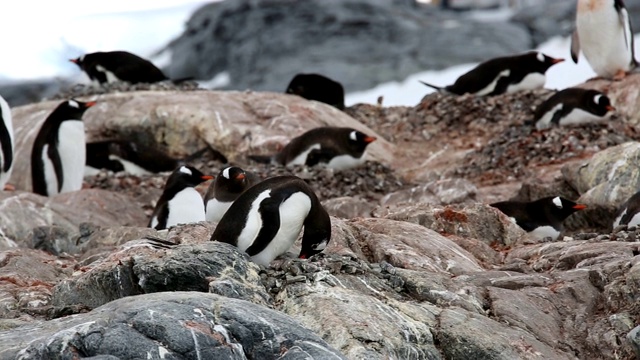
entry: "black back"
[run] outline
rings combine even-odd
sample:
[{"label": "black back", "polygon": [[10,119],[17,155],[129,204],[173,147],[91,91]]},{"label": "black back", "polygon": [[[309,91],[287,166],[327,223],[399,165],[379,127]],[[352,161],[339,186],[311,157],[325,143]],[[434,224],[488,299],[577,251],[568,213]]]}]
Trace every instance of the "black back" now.
[{"label": "black back", "polygon": [[[159,230],[165,229],[169,213],[168,202],[172,200],[176,194],[188,187],[194,187],[213,177],[207,176],[192,166],[181,166],[174,170],[167,180],[163,192],[156,205],[149,222],[148,227],[152,227],[152,222],[155,216],[159,223],[153,228]],[[184,168],[188,169],[188,172],[185,172]]]},{"label": "black back", "polygon": [[[320,127],[308,131],[290,141],[275,157],[276,161],[284,165],[286,165],[307,149],[314,144],[320,144],[320,149],[316,150],[312,156],[307,158],[307,165],[314,165],[320,162],[328,162],[335,156],[348,154],[354,157],[358,158],[362,156],[367,146],[376,139],[354,129],[345,127]],[[355,135],[355,141],[352,137],[353,132]]]},{"label": "black back", "polygon": [[510,85],[517,84],[523,80],[528,74],[535,73],[545,74],[550,67],[561,60],[555,59],[537,52],[529,52],[513,56],[502,57],[491,59],[480,64],[473,69],[459,77],[453,85],[446,86],[445,89],[453,94],[462,95],[466,93],[476,93],[485,88],[497,78],[502,71],[509,70],[509,75],[501,77],[497,82],[496,86],[492,92],[487,95],[496,95],[505,93]]},{"label": "black back", "polygon": [[97,52],[87,54],[71,61],[75,63],[93,80],[97,81],[102,84],[107,83],[107,79],[104,73],[96,68],[100,66],[114,74],[119,79],[133,84],[142,83],[151,83],[163,81],[168,79],[158,68],[149,61],[129,52],[123,51],[113,51],[111,52]]},{"label": "black back", "polygon": [[340,83],[322,75],[316,74],[297,74],[290,82],[286,89],[286,93],[298,95],[306,99],[322,102],[333,106],[341,110],[345,109],[344,100],[344,91],[343,87]]},{"label": "black back", "polygon": [[[259,178],[255,174],[246,171],[239,167],[232,166],[221,169],[216,177],[214,182],[210,185],[204,198],[205,205],[209,200],[214,198],[222,202],[229,202],[233,201],[248,188],[259,182]],[[229,177],[224,176],[226,168],[227,168]]]},{"label": "black back", "polygon": [[[45,177],[44,164],[41,155],[45,145],[48,145],[48,156],[52,161],[56,175],[58,184],[58,191],[63,187],[63,173],[61,160],[57,149],[60,138],[58,140],[60,126],[64,120],[82,120],[82,116],[87,109],[95,104],[95,102],[82,102],[75,100],[61,102],[45,120],[34,142],[31,155],[31,168],[33,192],[47,197],[47,185]],[[75,102],[78,106],[76,107],[71,105]]]},{"label": "black back", "polygon": [[120,158],[131,162],[149,171],[154,173],[170,171],[174,170],[181,164],[180,160],[172,158],[163,152],[155,148],[135,143],[137,142],[122,140],[105,140],[87,143],[87,165],[100,169],[107,169],[116,172],[125,170],[120,161],[110,159],[109,156],[114,155]]},{"label": "black back", "polygon": [[248,220],[249,211],[260,194],[271,189],[270,197],[261,201],[258,210],[262,219],[262,226],[254,242],[246,251],[250,256],[256,255],[266,248],[277,233],[280,227],[280,219],[279,208],[281,204],[296,192],[302,192],[310,198],[311,208],[304,221],[304,230],[301,256],[308,257],[322,251],[315,248],[320,244],[329,242],[331,235],[331,225],[329,215],[320,203],[314,192],[304,180],[294,176],[280,176],[267,179],[253,186],[240,195],[221,219],[210,240],[229,243],[236,246],[238,239]]},{"label": "black back", "polygon": [[560,121],[574,109],[580,109],[597,116],[604,116],[612,109],[610,99],[600,91],[578,88],[568,88],[557,92],[539,106],[534,113],[534,120],[538,121],[546,114],[554,109],[557,105],[562,104],[562,108],[556,109],[550,123],[558,125]]},{"label": "black back", "polygon": [[561,197],[559,197],[562,206],[558,206],[553,202],[554,196],[539,199],[532,202],[525,202],[507,201],[490,204],[490,206],[497,208],[506,215],[515,219],[517,224],[527,232],[532,231],[541,226],[551,226],[557,230],[561,230],[563,221],[569,216],[579,210],[586,207]]},{"label": "black back", "polygon": [[[10,121],[11,114],[4,114],[3,111],[2,106],[0,106],[0,144],[2,155],[1,172],[5,173],[9,171],[13,162],[13,146],[10,132],[6,125],[5,121]],[[4,99],[0,96],[0,105],[3,103],[8,105]]]}]

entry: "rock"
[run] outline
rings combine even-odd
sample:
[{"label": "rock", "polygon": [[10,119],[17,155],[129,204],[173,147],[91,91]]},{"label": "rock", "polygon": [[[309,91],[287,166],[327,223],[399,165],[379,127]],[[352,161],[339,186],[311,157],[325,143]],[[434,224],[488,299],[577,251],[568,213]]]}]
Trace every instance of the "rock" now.
[{"label": "rock", "polygon": [[[192,76],[206,81],[224,71],[231,80],[225,88],[237,90],[251,89],[282,92],[295,74],[303,72],[319,73],[341,82],[347,92],[370,88],[380,83],[405,79],[408,75],[427,69],[437,69],[457,64],[482,61],[493,57],[525,51],[531,47],[531,40],[525,29],[519,25],[501,22],[479,22],[453,13],[433,11],[425,7],[407,7],[396,2],[356,0],[329,2],[317,0],[297,4],[282,0],[266,2],[262,1],[245,0],[210,4],[196,11],[188,22],[184,33],[167,47],[173,56],[166,72],[172,77]],[[462,41],[467,46],[449,46]]]},{"label": "rock", "polygon": [[224,291],[225,295],[243,299],[266,305],[270,300],[260,283],[257,265],[251,262],[246,255],[241,253],[231,245],[215,242],[209,242],[208,239],[201,239],[204,243],[193,245],[177,245],[173,247],[144,241],[125,243],[120,250],[112,253],[104,260],[75,273],[72,277],[57,285],[53,290],[53,303],[58,314],[63,314],[76,309],[92,309],[117,299],[128,296],[165,291],[191,291],[206,292],[211,289]]},{"label": "rock", "polygon": [[341,197],[337,198],[329,199],[322,202],[322,206],[326,209],[328,213],[332,216],[344,218],[368,217],[373,209],[376,207],[376,204],[366,200],[352,197]]},{"label": "rock", "polygon": [[506,216],[496,209],[487,205],[476,204],[460,209],[449,207],[440,207],[424,204],[418,204],[413,206],[409,206],[389,214],[386,218],[411,222],[419,224],[443,234],[476,239],[491,245],[512,245],[526,232],[509,220]]},{"label": "rock", "polygon": [[[140,143],[150,146],[157,146],[174,157],[193,153],[207,144],[223,153],[232,161],[244,160],[247,154],[275,152],[277,146],[282,146],[292,137],[317,126],[342,126],[351,127],[380,138],[368,147],[369,158],[391,165],[394,146],[366,127],[340,111],[328,105],[285,94],[198,91],[188,92],[164,91],[108,94],[100,98],[99,103],[84,115],[88,141],[111,137],[136,138]],[[10,182],[18,188],[31,190],[29,161],[33,141],[41,123],[59,102],[55,101],[13,108],[14,129],[16,136],[16,161]]]},{"label": "rock", "polygon": [[630,343],[634,350],[636,355],[636,357],[640,357],[640,326],[636,326],[628,333],[627,338],[628,342]]},{"label": "rock", "polygon": [[0,320],[0,329],[12,328],[20,323],[12,323],[11,319],[22,321],[31,321],[49,316],[51,312],[51,299],[53,286],[70,275],[76,262],[72,259],[56,257],[39,250],[19,248],[0,252]]},{"label": "rock", "polygon": [[[630,74],[620,81],[612,81],[604,79],[595,80],[591,80],[583,84],[579,85],[579,87],[599,90],[604,92],[610,98],[611,102],[616,108],[616,113],[628,118],[628,122],[632,125],[638,125],[640,122],[640,106],[635,100],[640,94],[639,85],[640,87],[640,74]],[[640,11],[640,2],[635,6]]]},{"label": "rock", "polygon": [[226,298],[218,295],[193,292],[173,292],[133,296],[111,302],[88,313],[0,332],[0,358],[40,359],[56,357],[69,358],[78,356],[79,351],[85,357],[110,355],[119,358],[173,358],[230,359],[287,359],[328,358],[345,359],[342,355],[323,340],[288,316],[270,309],[242,300]]},{"label": "rock", "polygon": [[576,5],[574,2],[567,2],[551,0],[538,0],[536,1],[526,2],[523,6],[518,9],[515,14],[511,17],[510,21],[520,25],[524,25],[530,32],[534,43],[534,47],[555,36],[561,36],[565,37],[570,36],[574,29]]},{"label": "rock", "polygon": [[385,196],[381,201],[381,205],[392,205],[402,203],[429,203],[439,205],[448,205],[461,203],[466,204],[474,203],[477,190],[476,186],[464,179],[444,179],[427,183],[423,185],[391,193]]},{"label": "rock", "polygon": [[71,85],[68,81],[57,79],[39,79],[41,80],[5,83],[0,84],[0,93],[11,107],[15,107],[31,103],[38,102],[45,98],[51,97],[61,91],[70,87]]},{"label": "rock", "polygon": [[636,167],[640,159],[640,142],[629,142],[597,153],[590,159],[581,164],[572,164],[566,166],[561,170],[566,180],[581,196],[579,200],[591,207],[599,207],[611,209],[616,209],[640,188],[640,170]]},{"label": "rock", "polygon": [[[147,222],[146,215],[136,206],[131,206],[131,200],[125,195],[97,189],[87,189],[58,195],[49,198],[32,193],[18,192],[0,192],[0,229],[4,235],[23,245],[30,244],[34,236],[32,229],[36,227],[55,225],[63,231],[75,232],[81,223],[90,222],[103,226],[137,225],[141,226]],[[51,244],[43,246],[52,251],[68,251],[73,253],[73,240],[75,235],[67,234],[62,244],[57,245]]]}]

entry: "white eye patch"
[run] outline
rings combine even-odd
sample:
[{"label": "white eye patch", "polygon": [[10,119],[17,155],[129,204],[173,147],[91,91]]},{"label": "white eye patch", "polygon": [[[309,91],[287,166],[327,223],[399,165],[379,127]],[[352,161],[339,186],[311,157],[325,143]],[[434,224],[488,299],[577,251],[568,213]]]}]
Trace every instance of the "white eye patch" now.
[{"label": "white eye patch", "polygon": [[601,99],[603,95],[601,94],[599,94],[594,96],[593,100],[595,104],[599,104],[600,100]]},{"label": "white eye patch", "polygon": [[182,166],[179,170],[180,172],[188,175],[192,175],[192,171],[185,166]]},{"label": "white eye patch", "polygon": [[79,108],[79,106],[78,102],[77,102],[73,100],[69,100],[68,103],[68,105],[75,108]]},{"label": "white eye patch", "polygon": [[349,136],[352,141],[356,141],[357,139],[357,133],[356,131],[352,131]]},{"label": "white eye patch", "polygon": [[224,169],[222,173],[222,176],[227,179],[230,179],[230,167],[228,167]]},{"label": "white eye patch", "polygon": [[538,52],[536,56],[536,57],[540,62],[544,62],[545,61],[545,57],[543,53]]},{"label": "white eye patch", "polygon": [[559,208],[562,209],[563,207],[562,202],[560,198],[561,197],[556,197],[552,200],[554,204],[555,205]]}]

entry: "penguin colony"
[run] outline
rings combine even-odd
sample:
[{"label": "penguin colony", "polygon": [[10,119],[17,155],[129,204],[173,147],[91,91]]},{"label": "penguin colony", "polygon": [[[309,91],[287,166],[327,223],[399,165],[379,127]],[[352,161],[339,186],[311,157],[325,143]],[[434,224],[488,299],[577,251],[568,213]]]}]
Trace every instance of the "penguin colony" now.
[{"label": "penguin colony", "polygon": [[[31,156],[32,192],[45,196],[81,190],[85,168],[105,169],[142,174],[172,171],[147,226],[160,230],[179,224],[206,221],[218,223],[210,240],[232,244],[248,254],[256,263],[266,266],[277,257],[287,252],[302,231],[300,258],[307,258],[323,251],[331,240],[331,220],[311,187],[303,180],[294,176],[278,176],[264,180],[236,166],[228,166],[220,170],[203,198],[195,187],[214,178],[187,164],[208,149],[202,150],[184,159],[175,159],[131,140],[110,140],[86,143],[82,115],[97,103],[70,99],[61,103],[44,120],[34,141]],[[598,77],[620,79],[638,66],[633,51],[634,40],[629,17],[622,0],[577,0],[576,31],[572,36],[571,57],[576,64],[581,50]],[[308,131],[294,138],[277,153],[269,155],[249,155],[252,161],[282,165],[325,166],[340,172],[360,165],[365,161],[367,147],[377,139],[355,129],[340,127],[320,127]],[[489,96],[528,89],[543,88],[548,68],[563,61],[535,51],[487,60],[457,79],[453,84],[442,87],[423,82],[426,86],[454,95],[471,94]],[[532,121],[537,129],[603,120],[615,110],[606,94],[593,90],[571,88],[557,92],[536,109]],[[97,85],[122,81],[133,84],[166,81],[170,79],[149,61],[124,51],[89,53],[71,60]],[[562,224],[567,217],[587,207],[557,195],[530,202],[505,201],[491,204],[535,237],[557,239],[563,229]],[[340,110],[344,109],[344,90],[341,84],[320,74],[297,74],[288,85],[286,93],[329,104]],[[15,141],[10,107],[0,96],[0,187],[10,189],[8,182],[14,160]],[[640,191],[621,206],[613,226],[640,224]]]}]

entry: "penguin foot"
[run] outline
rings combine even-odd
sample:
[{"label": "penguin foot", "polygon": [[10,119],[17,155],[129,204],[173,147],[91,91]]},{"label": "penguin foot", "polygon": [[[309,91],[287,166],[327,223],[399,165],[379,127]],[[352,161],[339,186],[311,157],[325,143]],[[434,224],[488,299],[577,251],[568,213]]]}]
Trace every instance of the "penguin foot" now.
[{"label": "penguin foot", "polygon": [[627,75],[627,72],[623,70],[618,70],[614,76],[613,75],[613,80],[616,81],[620,81],[624,79]]},{"label": "penguin foot", "polygon": [[6,191],[15,191],[16,189],[14,185],[10,184],[5,184],[3,190]]}]

